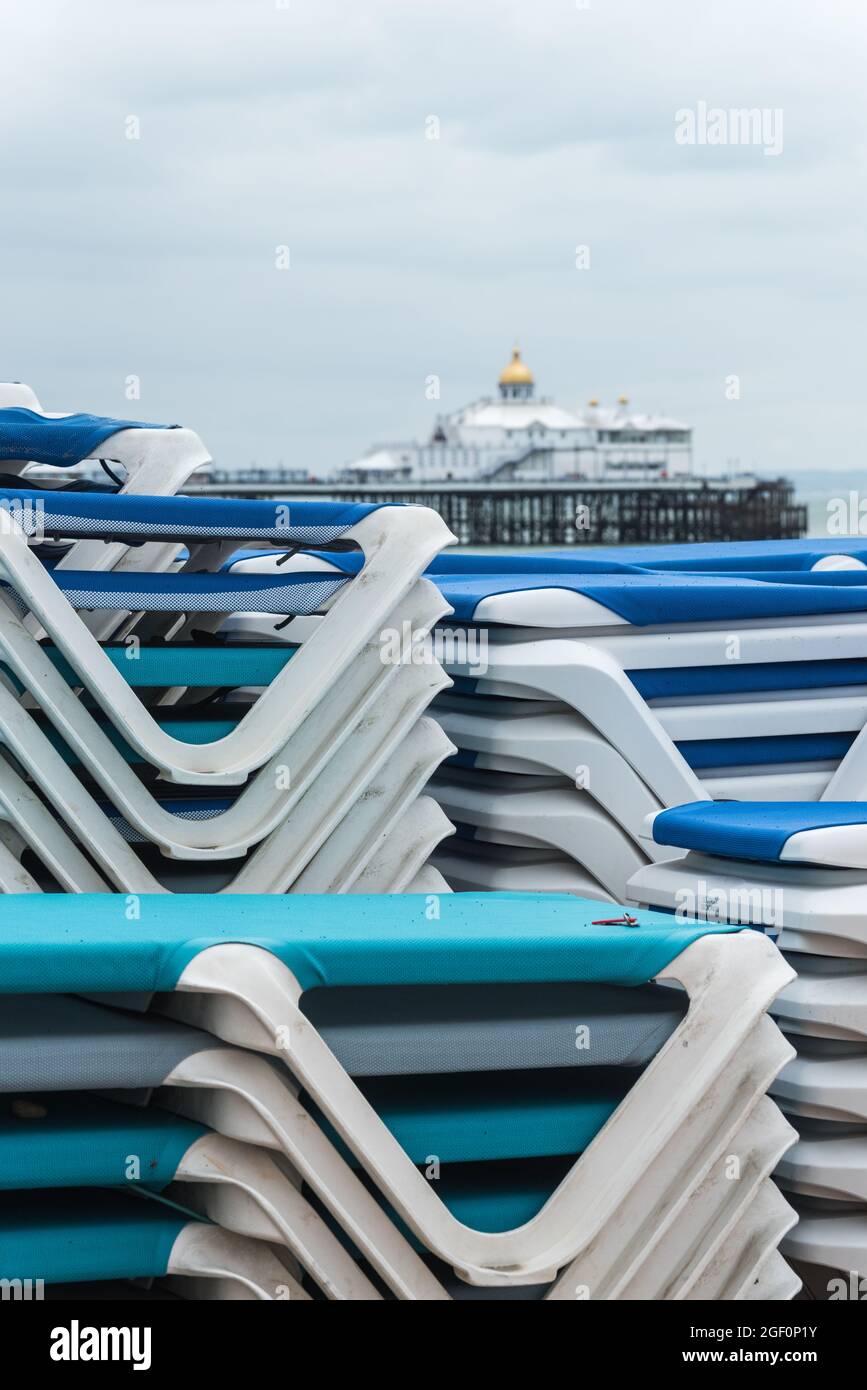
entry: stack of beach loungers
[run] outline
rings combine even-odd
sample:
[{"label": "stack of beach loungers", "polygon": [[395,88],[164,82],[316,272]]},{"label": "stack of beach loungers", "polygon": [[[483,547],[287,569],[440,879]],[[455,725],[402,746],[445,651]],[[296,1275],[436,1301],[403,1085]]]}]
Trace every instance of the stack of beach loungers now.
[{"label": "stack of beach loungers", "polygon": [[[478,577],[440,554],[453,538],[426,508],[188,498],[177,494],[208,453],[191,431],[79,415],[47,416],[28,387],[0,386],[0,733],[0,1278],[54,1293],[114,1297],[134,1279],[136,1296],[277,1299],[791,1299],[801,1284],[778,1248],[785,1237],[800,1259],[794,1204],[769,1177],[791,1148],[780,1175],[799,1203],[817,1161],[793,1144],[803,1108],[789,1102],[794,1050],[767,1010],[794,1036],[801,977],[756,924],[671,911],[665,890],[637,892],[637,876],[689,864],[647,817],[710,794],[674,743],[646,748],[642,729],[661,724],[616,654],[575,637],[575,602],[605,612],[601,594],[528,582],[529,568],[470,603]],[[83,460],[103,460],[104,485],[85,485],[66,469]],[[789,952],[811,952],[803,922]],[[560,624],[550,592],[567,595]]]},{"label": "stack of beach loungers", "polygon": [[434,859],[453,888],[570,889],[770,932],[799,976],[773,1008],[798,1055],[770,1090],[802,1136],[778,1168],[777,1179],[800,1212],[800,1222],[782,1244],[819,1297],[852,1273],[867,1275],[867,657],[867,544],[853,541],[684,546],[516,561],[510,574],[501,559],[447,556],[436,562],[441,590],[467,625],[466,651],[451,632],[453,689],[437,700],[437,716],[460,752],[436,775],[433,791],[459,830]]}]

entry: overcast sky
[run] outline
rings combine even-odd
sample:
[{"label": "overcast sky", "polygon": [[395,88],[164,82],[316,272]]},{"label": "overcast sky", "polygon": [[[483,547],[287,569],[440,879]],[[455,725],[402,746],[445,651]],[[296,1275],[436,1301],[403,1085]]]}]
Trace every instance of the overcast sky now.
[{"label": "overcast sky", "polygon": [[[373,442],[428,435],[434,415],[490,392],[517,336],[542,391],[568,406],[626,391],[637,409],[663,410],[695,424],[698,460],[712,468],[733,459],[768,472],[820,466],[861,468],[864,456],[867,10],[862,0],[588,0],[144,0],[2,0],[0,378],[28,380],[48,409],[79,409],[187,424],[199,431],[222,467],[278,464],[320,471],[358,456]],[[766,155],[763,144],[678,144],[675,114],[706,107],[782,110],[782,151]],[[426,400],[425,379],[440,376],[441,401]],[[124,398],[128,377],[140,377],[140,401]],[[576,246],[589,246],[589,269],[576,268]],[[727,399],[727,378],[739,378],[740,399]]]}]

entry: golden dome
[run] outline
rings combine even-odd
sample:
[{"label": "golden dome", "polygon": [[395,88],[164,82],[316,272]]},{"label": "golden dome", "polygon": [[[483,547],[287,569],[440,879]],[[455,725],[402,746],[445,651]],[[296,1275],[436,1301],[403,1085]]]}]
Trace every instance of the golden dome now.
[{"label": "golden dome", "polygon": [[590,408],[597,408],[599,405],[599,398],[595,397],[591,397],[588,403]]},{"label": "golden dome", "polygon": [[618,404],[621,406],[625,406],[629,404],[629,398],[625,394],[621,394],[618,398]]},{"label": "golden dome", "polygon": [[534,375],[522,360],[519,347],[514,347],[511,361],[500,375],[499,382],[501,386],[534,385]]}]

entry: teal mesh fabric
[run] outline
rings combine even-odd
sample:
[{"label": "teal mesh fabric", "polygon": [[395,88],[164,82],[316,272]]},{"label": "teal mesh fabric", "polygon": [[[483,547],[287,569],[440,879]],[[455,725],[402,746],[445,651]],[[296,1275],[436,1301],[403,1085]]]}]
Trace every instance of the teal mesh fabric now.
[{"label": "teal mesh fabric", "polygon": [[599,919],[622,918],[622,908],[567,895],[499,894],[423,896],[265,895],[21,895],[0,897],[0,988],[7,993],[54,992],[79,993],[161,991],[173,989],[187,964],[201,951],[220,944],[245,943],[273,953],[291,969],[304,989],[317,985],[495,983],[575,980],[633,985],[646,982],[702,935],[738,930],[736,926],[683,921],[661,912],[635,911],[636,925],[592,925]]},{"label": "teal mesh fabric", "polygon": [[[468,1076],[430,1076],[418,1078],[378,1078],[360,1082],[361,1090],[415,1164],[425,1164],[433,1154],[444,1164],[581,1154],[619,1105],[636,1078],[631,1071],[617,1071],[602,1083],[589,1084],[574,1072],[520,1073]],[[320,1123],[353,1166],[359,1165],[324,1118],[317,1113]],[[316,1109],[307,1097],[307,1108]]]},{"label": "teal mesh fabric", "polygon": [[173,1180],[184,1154],[207,1130],[198,1124],[161,1111],[132,1106],[81,1093],[48,1093],[25,1096],[0,1096],[0,1190],[125,1185],[145,1185],[159,1191]]},{"label": "teal mesh fabric", "polygon": [[[233,732],[241,718],[218,717],[234,707],[219,704],[214,706],[208,717],[199,719],[177,718],[157,719],[158,727],[168,736],[193,745],[201,745],[219,741]],[[98,713],[95,718],[105,735],[128,763],[135,764],[147,763],[147,759],[127,743],[118,729]],[[67,744],[60,733],[45,720],[37,716],[35,721],[52,745],[69,765],[79,765],[80,761]]]},{"label": "teal mesh fabric", "polygon": [[[107,644],[102,648],[110,661],[123,675],[131,687],[140,688],[181,685],[200,687],[225,687],[243,685],[268,686],[294,655],[296,648],[288,644],[269,646],[192,645],[179,643],[151,646],[141,645]],[[66,680],[73,685],[80,684],[80,679],[56,647],[47,644],[43,649]]]},{"label": "teal mesh fabric", "polygon": [[0,1279],[40,1279],[51,1283],[161,1276],[167,1273],[172,1249],[180,1232],[190,1219],[158,1202],[122,1193],[81,1190],[64,1192],[20,1192],[0,1194]]},{"label": "teal mesh fabric", "polygon": [[740,930],[738,926],[681,921],[663,912],[635,911],[636,925],[594,925],[599,919],[622,918],[623,908],[566,895],[500,894],[423,896],[265,895],[21,895],[0,897],[0,988],[7,993],[56,992],[78,993],[164,991],[173,989],[186,966],[201,951],[220,944],[243,943],[272,952],[292,970],[303,989],[318,985],[502,983],[569,980],[634,985],[648,981],[702,935]]}]

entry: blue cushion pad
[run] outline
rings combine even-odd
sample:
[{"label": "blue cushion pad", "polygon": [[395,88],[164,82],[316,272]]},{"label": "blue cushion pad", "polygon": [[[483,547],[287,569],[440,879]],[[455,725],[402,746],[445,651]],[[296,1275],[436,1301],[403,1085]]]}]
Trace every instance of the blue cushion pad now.
[{"label": "blue cushion pad", "polygon": [[867,804],[860,802],[707,802],[692,803],[660,812],[653,821],[653,838],[657,843],[729,857],[771,862],[779,859],[784,845],[794,834],[804,831],[851,825],[867,825]]},{"label": "blue cushion pad", "polygon": [[783,618],[867,610],[867,572],[835,572],[766,578],[695,574],[608,573],[594,577],[556,573],[525,575],[513,580],[507,575],[464,576],[460,575],[433,576],[459,621],[472,621],[481,602],[488,597],[537,589],[559,589],[586,596],[635,626],[666,625],[683,622],[734,621],[768,617]]}]

